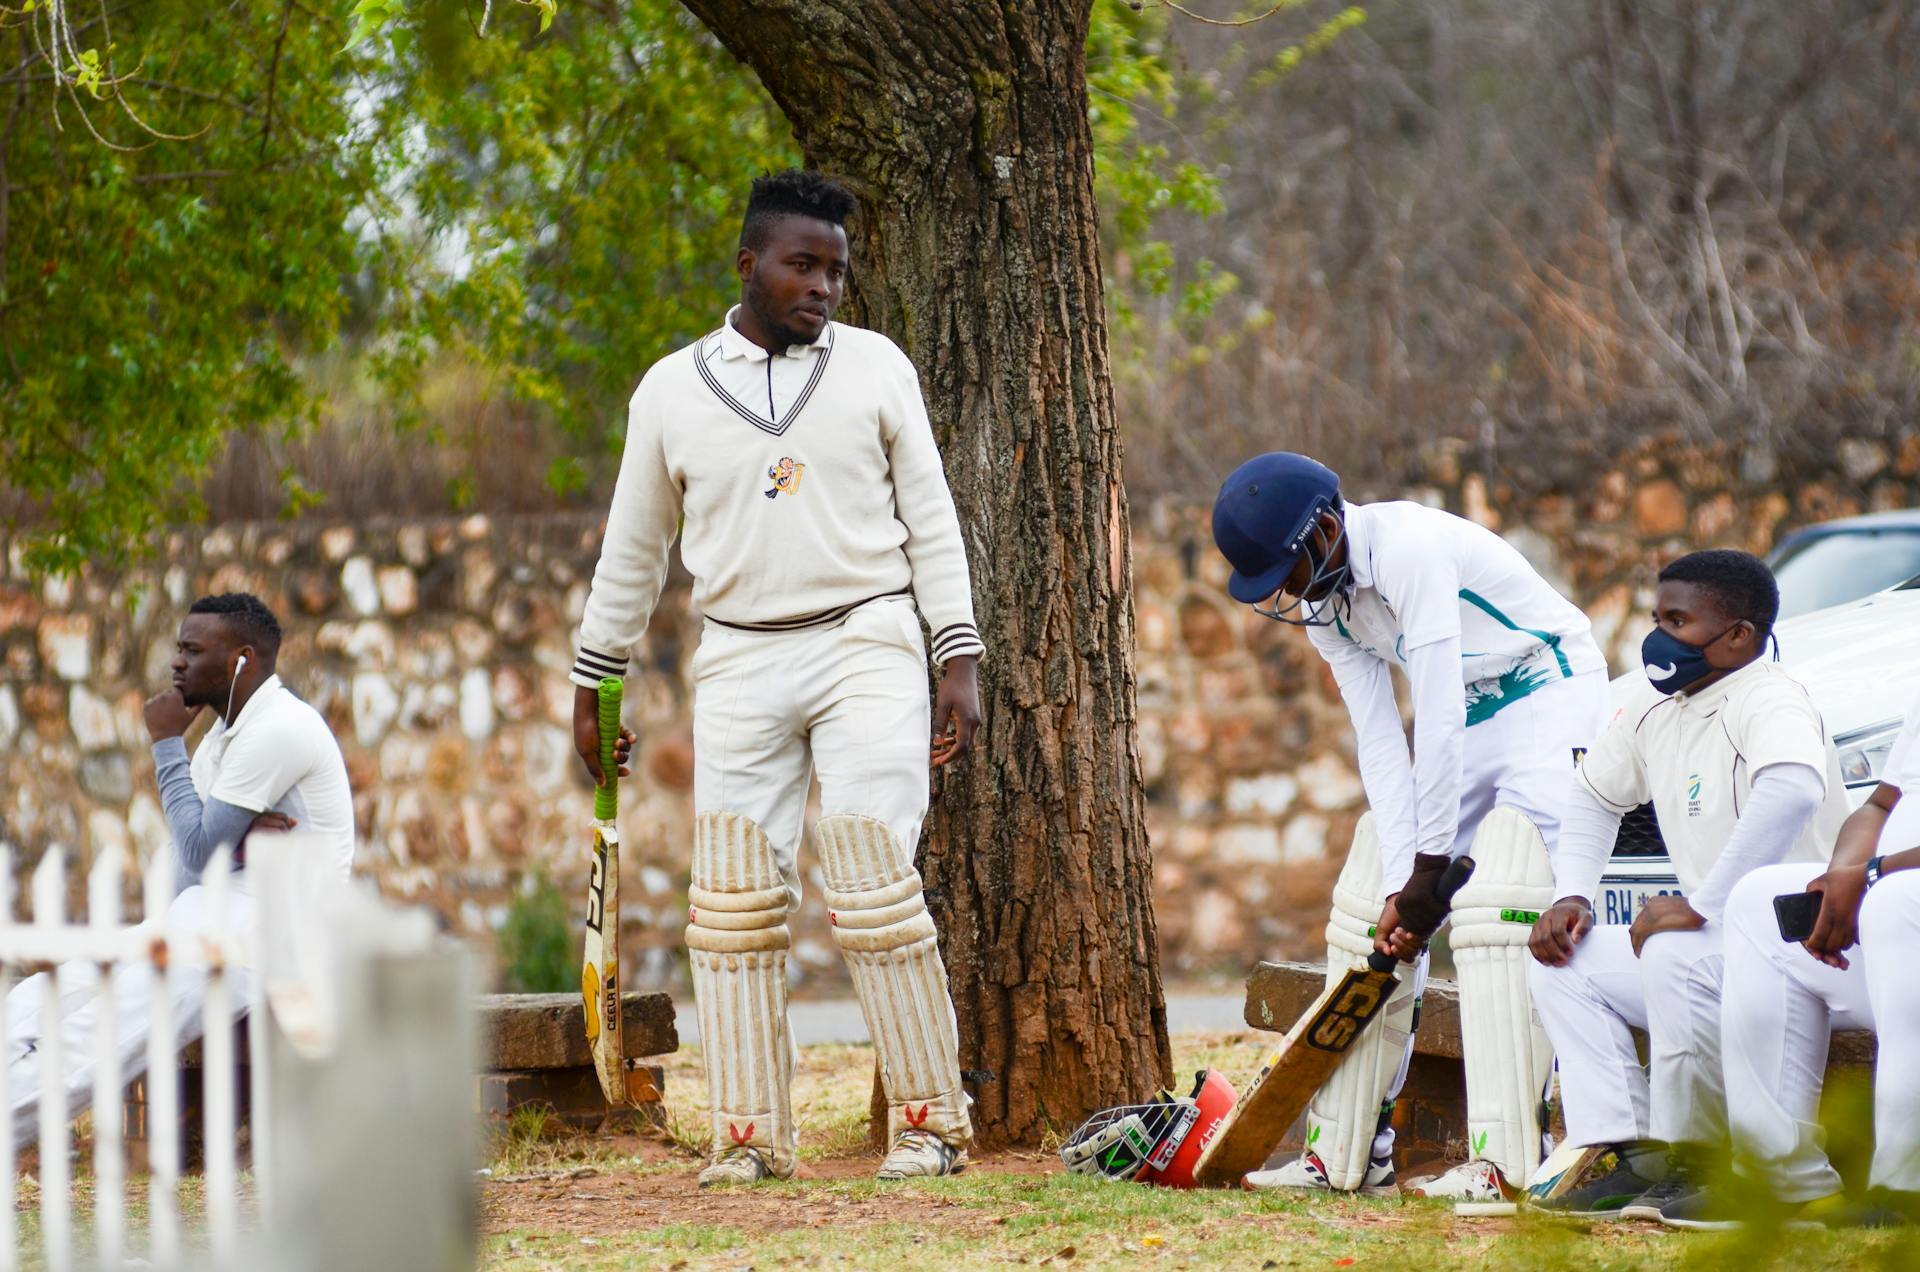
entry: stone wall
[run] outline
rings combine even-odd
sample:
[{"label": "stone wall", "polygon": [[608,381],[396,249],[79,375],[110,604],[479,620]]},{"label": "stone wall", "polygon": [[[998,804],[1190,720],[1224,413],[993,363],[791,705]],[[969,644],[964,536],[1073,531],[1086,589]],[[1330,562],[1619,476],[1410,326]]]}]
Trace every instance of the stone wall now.
[{"label": "stone wall", "polygon": [[[14,846],[16,880],[53,844],[70,852],[76,884],[92,853],[113,842],[144,855],[166,839],[140,707],[162,686],[182,608],[204,592],[253,590],[275,607],[289,629],[280,664],[290,684],[324,713],[339,735],[356,792],[363,872],[391,896],[430,904],[455,932],[489,942],[515,889],[543,870],[571,897],[583,893],[589,784],[570,747],[572,634],[599,539],[597,518],[558,516],[412,523],[248,525],[172,534],[147,568],[34,583],[11,552],[0,585],[0,838]],[[1331,883],[1363,804],[1349,726],[1327,670],[1300,633],[1229,603],[1201,508],[1136,508],[1135,535],[1142,767],[1148,782],[1163,960],[1169,977],[1241,972],[1257,958],[1314,957]],[[1654,441],[1599,468],[1586,489],[1517,492],[1447,448],[1419,457],[1420,478],[1401,491],[1355,491],[1356,498],[1407,496],[1459,511],[1503,532],[1590,612],[1617,668],[1638,644],[1653,570],[1677,552],[1711,543],[1763,550],[1783,528],[1858,510],[1920,505],[1920,434],[1911,431],[1843,447],[1828,467],[1767,489],[1742,487],[1731,451]],[[629,683],[628,718],[642,736],[635,777],[623,790],[623,925],[632,987],[677,987],[692,779],[687,670],[698,635],[686,578],[675,573]],[[803,983],[840,978],[813,875],[792,963]]]}]

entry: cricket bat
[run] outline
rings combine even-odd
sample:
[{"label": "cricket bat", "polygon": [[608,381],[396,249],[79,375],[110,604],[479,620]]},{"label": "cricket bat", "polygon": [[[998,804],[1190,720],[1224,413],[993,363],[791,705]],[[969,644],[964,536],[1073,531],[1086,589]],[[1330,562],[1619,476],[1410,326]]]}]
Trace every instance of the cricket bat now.
[{"label": "cricket bat", "polygon": [[586,1033],[597,1077],[609,1105],[627,1104],[620,982],[618,875],[619,871],[619,840],[616,822],[618,770],[614,752],[621,725],[622,680],[609,677],[601,680],[598,689],[598,716],[603,784],[595,788],[593,833],[581,986]]},{"label": "cricket bat", "polygon": [[[1236,1186],[1247,1172],[1259,1169],[1313,1097],[1348,1054],[1359,1035],[1383,1009],[1400,983],[1395,973],[1399,960],[1378,951],[1368,956],[1367,966],[1351,969],[1315,1001],[1265,1059],[1257,1075],[1202,1152],[1193,1172],[1199,1187]],[[1472,875],[1473,861],[1463,857],[1454,861],[1440,878],[1435,892],[1447,902]]]},{"label": "cricket bat", "polygon": [[1582,1180],[1590,1167],[1610,1149],[1608,1145],[1574,1146],[1563,1142],[1536,1168],[1526,1185],[1525,1197],[1530,1203],[1554,1200],[1568,1192]]}]

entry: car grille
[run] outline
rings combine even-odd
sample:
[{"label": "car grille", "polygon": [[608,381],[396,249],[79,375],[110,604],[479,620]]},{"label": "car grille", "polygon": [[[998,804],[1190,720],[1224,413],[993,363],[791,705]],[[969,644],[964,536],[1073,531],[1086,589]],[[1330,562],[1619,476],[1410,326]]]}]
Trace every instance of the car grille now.
[{"label": "car grille", "polygon": [[1653,805],[1649,803],[1639,806],[1622,817],[1613,851],[1613,857],[1665,857],[1667,850],[1661,835]]}]

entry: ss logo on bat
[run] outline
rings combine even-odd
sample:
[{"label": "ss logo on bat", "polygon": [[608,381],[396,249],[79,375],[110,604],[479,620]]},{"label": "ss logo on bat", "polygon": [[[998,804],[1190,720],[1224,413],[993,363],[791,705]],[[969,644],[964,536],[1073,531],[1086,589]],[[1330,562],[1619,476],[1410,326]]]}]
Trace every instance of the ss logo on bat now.
[{"label": "ss logo on bat", "polygon": [[1306,1039],[1310,1045],[1325,1051],[1345,1051],[1359,1032],[1383,1006],[1393,982],[1364,976],[1347,982],[1307,1028]]},{"label": "ss logo on bat", "polygon": [[592,861],[588,899],[589,911],[586,922],[587,929],[597,933],[601,932],[604,918],[604,897],[607,855],[605,846],[597,837]]}]

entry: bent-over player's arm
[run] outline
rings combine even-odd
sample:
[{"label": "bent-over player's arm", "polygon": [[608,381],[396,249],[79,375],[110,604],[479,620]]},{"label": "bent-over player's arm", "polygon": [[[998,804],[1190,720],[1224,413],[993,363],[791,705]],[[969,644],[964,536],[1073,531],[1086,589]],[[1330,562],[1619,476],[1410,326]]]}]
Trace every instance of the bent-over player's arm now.
[{"label": "bent-over player's arm", "polygon": [[1411,869],[1415,823],[1413,808],[1413,775],[1406,737],[1388,665],[1327,628],[1309,627],[1308,638],[1330,665],[1355,730],[1360,776],[1375,823],[1384,880],[1390,881],[1385,895],[1392,895]]},{"label": "bent-over player's arm", "polygon": [[[1413,854],[1444,859],[1453,856],[1458,828],[1465,746],[1466,706],[1461,667],[1460,565],[1450,544],[1413,539],[1396,545],[1391,553],[1375,552],[1375,584],[1383,598],[1390,598],[1398,624],[1413,698]],[[1406,873],[1390,873],[1385,881],[1390,895],[1404,884],[1415,862],[1409,857]]]},{"label": "bent-over player's arm", "polygon": [[1414,710],[1413,779],[1415,818],[1414,853],[1451,857],[1457,839],[1463,782],[1466,720],[1465,691],[1461,676],[1461,649],[1458,631],[1410,649],[1407,655]]},{"label": "bent-over player's arm", "polygon": [[985,649],[975,622],[967,556],[957,514],[913,364],[890,340],[885,347],[892,352],[881,371],[887,379],[881,398],[881,421],[895,495],[896,514],[909,533],[903,548],[911,567],[914,598],[931,631],[930,657],[937,666],[957,657],[980,656]]}]

